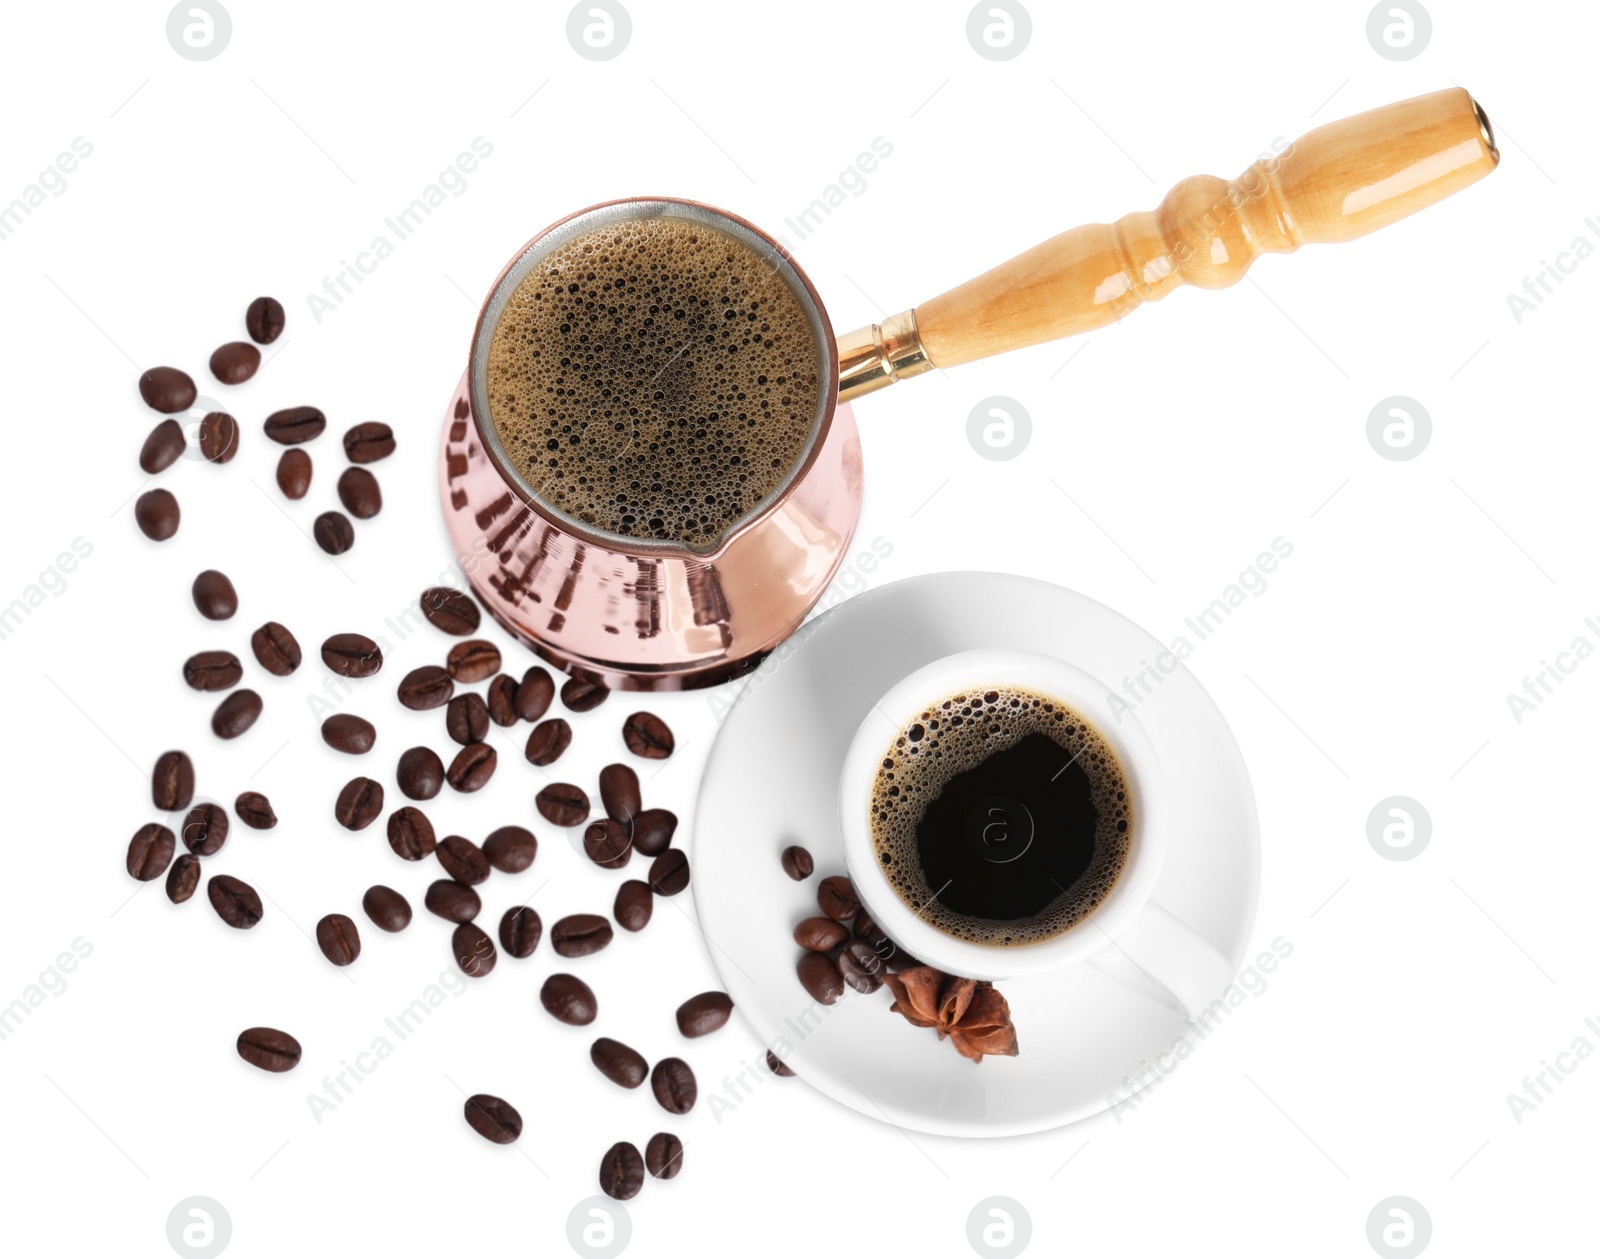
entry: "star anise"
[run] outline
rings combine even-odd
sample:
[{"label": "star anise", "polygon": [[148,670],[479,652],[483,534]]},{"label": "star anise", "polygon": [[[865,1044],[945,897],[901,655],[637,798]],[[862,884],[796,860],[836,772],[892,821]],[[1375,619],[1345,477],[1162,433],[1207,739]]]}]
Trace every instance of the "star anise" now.
[{"label": "star anise", "polygon": [[941,1040],[948,1037],[960,1054],[978,1063],[986,1055],[1016,1056],[1019,1049],[1006,998],[989,983],[946,974],[930,966],[917,966],[884,978],[895,998],[890,1010],[900,1014],[915,1026],[933,1028]]}]

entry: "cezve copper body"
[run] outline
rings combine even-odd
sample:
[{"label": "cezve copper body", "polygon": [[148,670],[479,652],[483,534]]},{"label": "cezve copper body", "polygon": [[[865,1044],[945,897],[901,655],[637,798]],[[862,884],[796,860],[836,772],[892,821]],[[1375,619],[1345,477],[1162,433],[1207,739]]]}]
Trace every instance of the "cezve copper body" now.
[{"label": "cezve copper body", "polygon": [[[711,685],[748,672],[799,626],[838,570],[856,524],[862,496],[862,453],[850,400],[906,377],[1101,327],[1185,284],[1218,289],[1237,282],[1257,256],[1360,237],[1438,201],[1487,175],[1500,160],[1488,119],[1465,90],[1454,87],[1320,127],[1232,181],[1199,175],[1178,183],[1156,209],[1066,232],[919,306],[834,340],[820,296],[779,243],[740,218],[692,201],[647,197],[592,207],[548,227],[525,246],[497,280],[478,319],[471,359],[446,413],[440,482],[447,527],[464,571],[480,599],[498,620],[546,659],[576,674],[629,690],[677,689]],[[545,253],[577,235],[622,218],[685,216],[725,231],[766,257],[808,312],[816,338],[821,392],[806,453],[776,492],[704,550],[602,534],[542,503],[505,457],[484,411],[484,371],[489,341],[506,296]]]}]

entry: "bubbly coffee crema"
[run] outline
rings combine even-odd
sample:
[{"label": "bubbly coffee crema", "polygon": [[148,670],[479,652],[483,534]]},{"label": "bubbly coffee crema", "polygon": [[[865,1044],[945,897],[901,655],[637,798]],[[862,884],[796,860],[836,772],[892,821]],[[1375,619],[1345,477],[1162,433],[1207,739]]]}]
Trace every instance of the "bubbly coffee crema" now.
[{"label": "bubbly coffee crema", "polygon": [[1109,893],[1125,863],[1133,835],[1133,816],[1125,774],[1113,750],[1087,718],[1058,700],[1020,687],[971,688],[930,704],[904,725],[885,751],[871,790],[870,819],[874,849],[884,873],[902,901],[931,925],[959,939],[991,946],[1024,946],[1059,936],[1093,912]]},{"label": "bubbly coffee crema", "polygon": [[805,306],[765,257],[721,230],[684,218],[646,218],[598,227],[553,250],[524,277],[509,297],[494,330],[486,362],[487,403],[494,428],[510,461],[545,504],[593,528],[630,537],[706,547],[779,488],[807,449],[822,387],[817,348]]}]

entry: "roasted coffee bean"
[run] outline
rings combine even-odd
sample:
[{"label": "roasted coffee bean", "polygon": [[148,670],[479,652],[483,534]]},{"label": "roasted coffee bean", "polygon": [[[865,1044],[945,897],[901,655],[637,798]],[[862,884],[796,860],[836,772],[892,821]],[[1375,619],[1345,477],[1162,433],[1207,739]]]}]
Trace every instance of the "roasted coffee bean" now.
[{"label": "roasted coffee bean", "polygon": [[824,879],[819,885],[817,896],[818,903],[824,914],[835,921],[849,923],[861,910],[861,904],[848,877],[835,875]]},{"label": "roasted coffee bean", "polygon": [[220,738],[231,739],[238,737],[250,729],[262,712],[263,702],[259,694],[247,687],[232,692],[223,699],[213,714],[211,724],[213,732]]},{"label": "roasted coffee bean", "polygon": [[624,1088],[633,1089],[643,1084],[649,1073],[649,1065],[646,1059],[635,1050],[619,1041],[605,1037],[594,1040],[589,1053],[593,1064],[607,1079]]},{"label": "roasted coffee bean", "polygon": [[135,520],[141,531],[149,538],[156,541],[164,541],[171,538],[178,530],[181,514],[177,500],[171,492],[163,488],[157,488],[140,495],[135,504]]},{"label": "roasted coffee bean", "polygon": [[435,627],[448,634],[459,636],[471,634],[480,625],[480,611],[470,595],[448,587],[433,587],[424,591],[419,600],[424,617]]},{"label": "roasted coffee bean", "polygon": [[614,939],[611,924],[604,916],[592,914],[573,914],[559,920],[551,927],[551,945],[558,955],[569,958],[587,956],[604,949]]},{"label": "roasted coffee bean", "polygon": [[287,321],[284,307],[274,298],[263,296],[253,300],[246,312],[246,326],[251,339],[260,344],[272,344],[281,334]]},{"label": "roasted coffee bean", "polygon": [[367,890],[363,897],[363,909],[371,921],[384,932],[394,933],[404,930],[412,920],[412,911],[408,901],[402,894],[384,885],[374,885]]},{"label": "roasted coffee bean", "polygon": [[161,421],[151,430],[141,449],[139,460],[140,469],[150,475],[158,474],[173,464],[183,454],[186,444],[183,428],[176,420],[169,418]]},{"label": "roasted coffee bean", "polygon": [[679,1115],[688,1113],[694,1105],[697,1098],[697,1083],[689,1064],[676,1057],[668,1057],[657,1062],[651,1073],[651,1087],[656,1098],[662,1107],[671,1113]]},{"label": "roasted coffee bean", "polygon": [[257,1027],[240,1032],[235,1046],[240,1057],[249,1064],[263,1070],[276,1073],[289,1071],[298,1064],[302,1055],[301,1045],[292,1035],[273,1028]]},{"label": "roasted coffee bean", "polygon": [[246,791],[237,796],[235,804],[235,813],[243,823],[253,829],[268,830],[276,826],[278,820],[268,798],[262,792]]},{"label": "roasted coffee bean", "polygon": [[452,949],[459,967],[469,977],[483,977],[493,970],[497,961],[497,953],[492,940],[479,926],[471,922],[464,922],[457,926],[452,935]]},{"label": "roasted coffee bean", "polygon": [[531,866],[537,853],[537,841],[534,835],[524,828],[513,825],[499,828],[489,834],[483,845],[484,854],[495,869],[508,874],[514,874],[525,870]]},{"label": "roasted coffee bean", "polygon": [[322,643],[321,657],[327,667],[335,673],[348,678],[364,678],[374,675],[382,669],[383,657],[377,642],[364,635],[346,632],[332,635]]},{"label": "roasted coffee bean", "polygon": [[352,963],[359,957],[361,948],[358,930],[354,921],[345,915],[334,913],[322,917],[316,925],[315,932],[318,945],[326,958],[336,966],[346,966]]},{"label": "roasted coffee bean", "polygon": [[836,965],[844,982],[857,992],[866,993],[876,992],[883,984],[883,975],[886,969],[883,960],[866,940],[854,939],[843,944],[836,957]]},{"label": "roasted coffee bean", "polygon": [[447,656],[447,670],[456,681],[468,684],[480,681],[498,672],[501,666],[501,654],[494,644],[485,640],[475,639],[453,645]]},{"label": "roasted coffee bean", "polygon": [[192,598],[197,609],[205,619],[216,621],[230,619],[237,610],[238,601],[236,592],[230,579],[220,571],[207,569],[197,575],[192,585]]},{"label": "roasted coffee bean", "polygon": [[802,948],[821,953],[828,953],[849,939],[849,930],[845,925],[827,917],[816,916],[805,919],[794,928],[793,937]]},{"label": "roasted coffee bean", "polygon": [[197,691],[211,692],[228,689],[237,684],[242,676],[242,668],[236,656],[226,651],[204,651],[191,656],[182,667],[186,683]]},{"label": "roasted coffee bean", "polygon": [[593,1022],[597,1014],[597,1004],[594,993],[586,983],[571,974],[558,973],[549,976],[541,987],[540,998],[543,1008],[559,1021],[576,1026],[584,1026]]},{"label": "roasted coffee bean", "polygon": [[539,666],[533,666],[526,671],[515,692],[515,707],[518,718],[530,722],[538,722],[548,710],[555,693],[554,682],[548,670]]},{"label": "roasted coffee bean", "polygon": [[397,689],[398,700],[406,708],[418,711],[434,709],[449,702],[454,692],[454,682],[443,668],[433,665],[425,665],[412,670],[402,679]]},{"label": "roasted coffee bean", "polygon": [[797,971],[801,984],[814,1000],[825,1005],[833,1005],[843,993],[844,983],[837,966],[829,954],[818,952],[804,952],[798,961]]},{"label": "roasted coffee bean", "polygon": [[349,781],[340,792],[335,804],[334,813],[336,821],[342,826],[353,831],[365,829],[382,814],[385,794],[383,785],[375,780],[365,777],[356,777]]},{"label": "roasted coffee bean", "polygon": [[297,501],[305,497],[310,487],[313,474],[313,463],[308,453],[302,449],[293,448],[283,451],[277,466],[276,479],[280,490],[286,498]]},{"label": "roasted coffee bean", "polygon": [[236,341],[223,344],[212,353],[209,362],[210,371],[219,382],[229,385],[241,384],[253,377],[260,366],[261,355],[259,350],[253,343]]},{"label": "roasted coffee bean", "polygon": [[264,431],[271,440],[283,445],[297,445],[312,440],[322,433],[326,425],[326,418],[318,408],[307,406],[298,406],[271,413],[264,424]]},{"label": "roasted coffee bean", "polygon": [[864,940],[876,949],[886,938],[882,931],[872,919],[867,911],[863,908],[853,921],[852,930],[855,937]]},{"label": "roasted coffee bean", "polygon": [[595,864],[608,869],[618,869],[627,865],[632,856],[632,844],[626,828],[615,820],[608,818],[593,822],[586,827],[583,838],[584,852]]},{"label": "roasted coffee bean", "polygon": [[376,478],[364,468],[352,467],[346,469],[337,480],[336,489],[340,502],[351,516],[365,520],[376,516],[382,510],[382,498],[381,489]]},{"label": "roasted coffee bean", "polygon": [[636,773],[629,766],[617,763],[605,766],[600,772],[599,781],[602,802],[608,817],[626,825],[642,811],[642,805],[639,781]]},{"label": "roasted coffee bean", "polygon": [[397,779],[401,790],[409,798],[416,800],[428,800],[437,796],[444,782],[444,766],[437,754],[427,747],[419,746],[408,749],[401,755],[397,768]]},{"label": "roasted coffee bean", "polygon": [[656,808],[644,810],[634,818],[632,833],[633,846],[643,856],[655,857],[665,852],[670,846],[678,825],[677,815],[669,810]]},{"label": "roasted coffee bean", "polygon": [[573,827],[581,824],[588,818],[590,811],[590,801],[587,793],[573,784],[557,783],[545,786],[535,797],[536,809],[552,824],[565,827]]},{"label": "roasted coffee bean", "polygon": [[653,860],[649,874],[649,884],[656,895],[673,896],[684,890],[690,881],[690,871],[687,856],[681,850],[669,848]]},{"label": "roasted coffee bean", "polygon": [[789,1078],[795,1075],[794,1071],[790,1068],[769,1049],[766,1053],[766,1061],[770,1071],[776,1076]]},{"label": "roasted coffee bean", "polygon": [[142,374],[139,381],[139,390],[142,398],[149,407],[164,414],[174,414],[187,411],[193,404],[197,396],[197,389],[191,377],[179,369],[163,366],[150,369]]},{"label": "roasted coffee bean", "polygon": [[437,843],[435,855],[450,877],[460,883],[470,886],[480,884],[487,880],[492,870],[487,857],[475,843],[461,836],[448,836]]},{"label": "roasted coffee bean", "polygon": [[513,907],[507,910],[500,921],[498,933],[502,948],[514,958],[523,959],[533,954],[541,938],[543,926],[538,914],[528,905]]},{"label": "roasted coffee bean", "polygon": [[[481,697],[471,691],[450,699],[446,714],[446,732],[456,742],[464,746],[482,742],[487,738],[490,721],[489,712]],[[450,675],[445,674],[447,682]]]},{"label": "roasted coffee bean", "polygon": [[530,733],[525,750],[526,760],[537,766],[548,766],[558,759],[571,743],[572,735],[570,726],[564,719],[554,718],[539,722]]},{"label": "roasted coffee bean", "polygon": [[446,772],[446,779],[455,790],[465,793],[478,791],[488,783],[497,765],[496,750],[483,742],[463,747],[453,760]]},{"label": "roasted coffee bean", "polygon": [[223,465],[229,462],[236,456],[239,446],[239,425],[233,416],[225,412],[209,412],[202,418],[197,433],[197,446],[205,460]]},{"label": "roasted coffee bean", "polygon": [[239,929],[248,929],[257,924],[263,916],[263,907],[259,896],[250,885],[232,876],[220,874],[211,877],[207,884],[208,898],[219,916],[228,926]]},{"label": "roasted coffee bean", "polygon": [[502,673],[493,678],[486,689],[486,697],[485,702],[489,716],[494,723],[502,727],[508,727],[516,724],[519,719],[515,704],[517,684],[508,674]]},{"label": "roasted coffee bean", "polygon": [[435,831],[427,817],[419,810],[412,806],[403,806],[391,814],[387,822],[387,833],[390,846],[397,855],[408,861],[419,861],[432,854],[436,846]]},{"label": "roasted coffee bean", "polygon": [[300,646],[292,633],[280,623],[269,621],[255,631],[251,639],[252,651],[262,667],[275,676],[288,676],[298,668],[303,657]]},{"label": "roasted coffee bean", "polygon": [[343,439],[344,451],[352,464],[367,464],[385,458],[394,452],[396,444],[390,425],[376,421],[368,421],[357,424],[345,432]]},{"label": "roasted coffee bean", "polygon": [[198,886],[201,870],[199,859],[188,853],[178,854],[167,873],[165,891],[170,901],[174,904],[184,903],[192,897]]},{"label": "roasted coffee bean", "polygon": [[680,1033],[687,1038],[698,1038],[719,1030],[728,1022],[734,1004],[727,994],[720,991],[708,991],[692,997],[679,1006],[676,1012],[676,1020]]},{"label": "roasted coffee bean", "polygon": [[599,1176],[601,1188],[610,1197],[617,1200],[629,1200],[638,1194],[644,1182],[644,1167],[642,1157],[635,1146],[627,1142],[618,1142],[610,1148],[602,1159]]},{"label": "roasted coffee bean", "polygon": [[814,870],[814,861],[808,850],[798,845],[792,845],[782,850],[781,863],[786,874],[795,881],[802,881],[810,876]]},{"label": "roasted coffee bean", "polygon": [[485,1094],[477,1094],[469,1098],[465,1104],[464,1111],[467,1122],[479,1135],[492,1142],[499,1144],[510,1144],[517,1140],[522,1130],[523,1122],[517,1110],[501,1098]]},{"label": "roasted coffee bean", "polygon": [[619,925],[631,932],[638,932],[648,924],[652,915],[654,895],[648,884],[642,880],[632,879],[624,882],[619,889],[614,904],[613,915]]},{"label": "roasted coffee bean", "polygon": [[376,732],[371,723],[353,714],[334,714],[322,723],[321,731],[324,741],[335,750],[352,755],[364,754],[374,746]]},{"label": "roasted coffee bean", "polygon": [[609,695],[609,690],[603,684],[583,679],[572,677],[563,684],[560,691],[562,702],[570,710],[576,712],[588,712],[600,706]]},{"label": "roasted coffee bean", "polygon": [[675,747],[675,739],[669,727],[660,718],[649,712],[643,711],[633,714],[625,720],[622,734],[629,752],[647,759],[665,759],[671,756]]},{"label": "roasted coffee bean", "polygon": [[230,829],[228,813],[219,805],[207,802],[195,805],[186,815],[181,834],[182,841],[191,853],[202,857],[215,855],[225,845]]},{"label": "roasted coffee bean", "polygon": [[158,758],[152,774],[152,802],[157,810],[169,812],[187,808],[192,801],[195,784],[194,768],[190,758],[183,751],[167,751]]},{"label": "roasted coffee bean", "polygon": [[475,918],[481,910],[481,899],[472,888],[447,879],[433,881],[425,892],[424,903],[429,912],[448,921],[458,923],[468,922]]},{"label": "roasted coffee bean", "polygon": [[647,1170],[651,1176],[658,1179],[669,1180],[677,1176],[682,1166],[683,1144],[674,1134],[662,1132],[652,1136],[647,1144],[644,1158]]},{"label": "roasted coffee bean", "polygon": [[336,511],[329,511],[318,516],[313,523],[313,536],[318,546],[331,556],[346,553],[353,545],[355,536],[352,524],[344,514]]},{"label": "roasted coffee bean", "polygon": [[175,836],[169,828],[155,823],[148,823],[137,830],[129,843],[126,859],[126,869],[130,876],[142,882],[152,881],[162,876],[171,862],[176,848]]}]

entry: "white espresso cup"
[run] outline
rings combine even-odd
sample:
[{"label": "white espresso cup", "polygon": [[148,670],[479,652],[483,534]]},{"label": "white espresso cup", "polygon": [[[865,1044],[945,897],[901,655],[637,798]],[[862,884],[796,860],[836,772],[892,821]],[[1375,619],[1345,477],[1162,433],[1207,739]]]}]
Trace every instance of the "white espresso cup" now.
[{"label": "white espresso cup", "polygon": [[[866,910],[889,937],[916,958],[946,973],[994,981],[1036,974],[1092,959],[1105,974],[1141,987],[1175,1005],[1194,1019],[1233,979],[1228,960],[1153,898],[1167,848],[1169,823],[1161,763],[1150,737],[1133,714],[1114,714],[1107,701],[1112,689],[1081,669],[1045,654],[979,649],[942,658],[906,676],[878,698],[856,732],[844,761],[840,791],[840,815],[848,873]],[[901,729],[927,707],[961,691],[1015,686],[1060,701],[1086,718],[1118,757],[1130,795],[1133,834],[1121,872],[1100,903],[1069,929],[1047,940],[1023,945],[986,945],[946,934],[904,902],[889,881],[876,854],[871,827],[871,791],[885,754]]]}]

